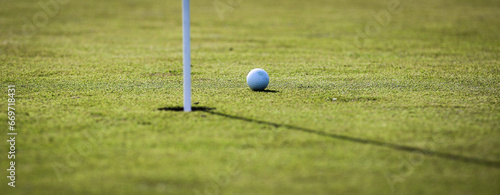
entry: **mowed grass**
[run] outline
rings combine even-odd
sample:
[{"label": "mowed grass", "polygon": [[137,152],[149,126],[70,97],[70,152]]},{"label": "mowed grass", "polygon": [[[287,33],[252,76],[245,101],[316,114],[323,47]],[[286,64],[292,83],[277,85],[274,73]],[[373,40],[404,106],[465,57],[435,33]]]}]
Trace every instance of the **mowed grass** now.
[{"label": "mowed grass", "polygon": [[[278,1],[250,0],[234,1],[217,1],[227,6],[218,13],[212,1],[192,1],[192,42],[193,100],[196,106],[215,109],[188,113],[158,110],[182,105],[182,56],[181,1],[128,0],[124,1],[70,1],[59,6],[59,12],[31,34],[24,27],[38,12],[45,13],[36,1],[2,1],[0,27],[0,94],[2,140],[7,139],[7,85],[16,85],[16,157],[17,173],[16,188],[8,187],[5,170],[0,190],[4,194],[497,194],[500,190],[500,4],[496,1],[457,1],[447,0],[401,1],[400,13],[392,14],[388,25],[370,29],[369,36],[357,43],[358,32],[378,21],[370,14],[388,10],[388,2],[361,0],[352,1],[300,0]],[[264,68],[271,77],[269,89],[276,92],[252,92],[246,85],[246,75],[252,68]],[[8,169],[8,142],[0,147],[2,169]]]}]

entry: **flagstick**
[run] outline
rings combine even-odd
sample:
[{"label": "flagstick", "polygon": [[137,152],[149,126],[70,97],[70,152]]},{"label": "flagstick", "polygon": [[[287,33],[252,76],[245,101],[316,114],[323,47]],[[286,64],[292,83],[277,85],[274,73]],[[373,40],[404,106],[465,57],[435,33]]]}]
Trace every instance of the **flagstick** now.
[{"label": "flagstick", "polygon": [[191,62],[190,39],[190,5],[189,0],[183,0],[182,7],[183,5],[183,75],[184,97],[184,112],[191,112]]}]

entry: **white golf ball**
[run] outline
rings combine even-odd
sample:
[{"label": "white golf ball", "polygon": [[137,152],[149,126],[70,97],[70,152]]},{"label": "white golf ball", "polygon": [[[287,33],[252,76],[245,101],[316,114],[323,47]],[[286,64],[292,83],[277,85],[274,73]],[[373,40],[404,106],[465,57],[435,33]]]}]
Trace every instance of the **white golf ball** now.
[{"label": "white golf ball", "polygon": [[269,76],[265,70],[258,68],[257,68],[250,71],[247,76],[247,83],[250,88],[255,91],[261,91],[265,89],[268,86],[269,82]]}]

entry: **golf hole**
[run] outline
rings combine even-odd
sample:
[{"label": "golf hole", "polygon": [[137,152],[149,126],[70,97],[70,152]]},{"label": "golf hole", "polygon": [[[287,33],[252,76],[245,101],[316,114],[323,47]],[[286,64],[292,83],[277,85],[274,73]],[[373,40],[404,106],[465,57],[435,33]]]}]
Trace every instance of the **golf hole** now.
[{"label": "golf hole", "polygon": [[[182,112],[184,111],[184,107],[180,106],[177,106],[173,107],[168,107],[158,108],[158,110],[163,111],[167,111]],[[193,108],[192,106],[192,111],[211,111],[217,109],[215,108],[199,106],[194,106]]]}]

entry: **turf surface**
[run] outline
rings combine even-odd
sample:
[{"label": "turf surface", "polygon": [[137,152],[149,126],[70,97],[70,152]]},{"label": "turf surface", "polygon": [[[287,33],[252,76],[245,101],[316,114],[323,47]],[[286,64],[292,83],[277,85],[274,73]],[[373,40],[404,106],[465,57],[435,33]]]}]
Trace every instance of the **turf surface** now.
[{"label": "turf surface", "polygon": [[[0,10],[0,90],[2,94],[0,124],[2,141],[7,139],[7,85],[16,85],[17,172],[16,188],[8,187],[5,170],[0,189],[4,194],[127,194],[499,194],[500,184],[500,2],[491,0],[383,1],[354,0],[268,1],[261,0],[192,1],[193,102],[199,111],[188,113],[174,111],[182,104],[182,62],[181,1],[126,0],[122,1],[61,1],[47,10],[48,1],[3,1]],[[245,84],[246,73],[257,67],[267,70],[271,78],[268,92],[252,92]],[[0,146],[1,169],[8,169],[8,142]]]}]

